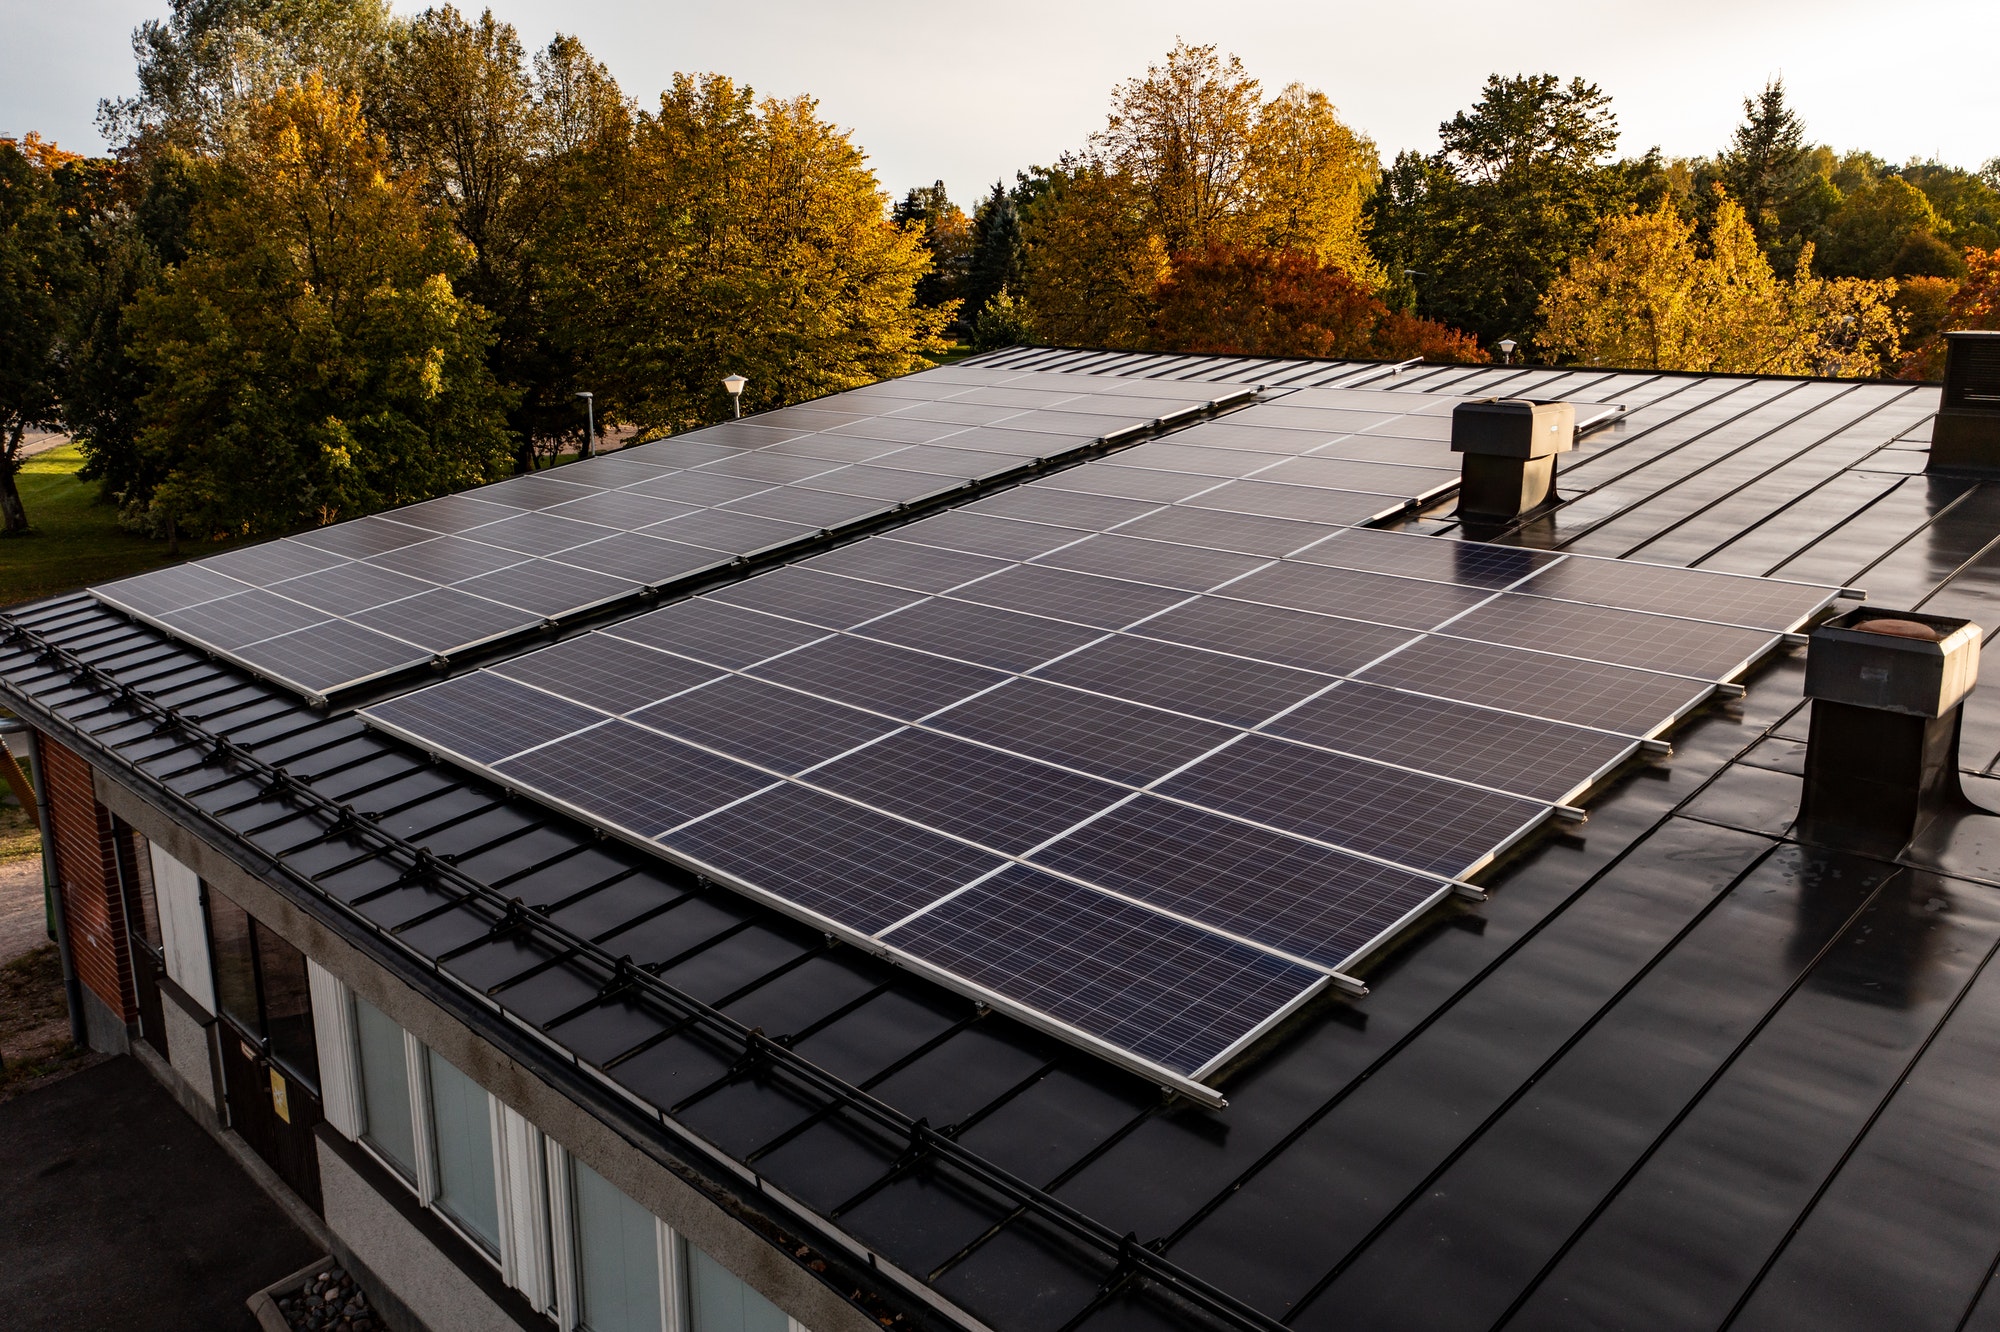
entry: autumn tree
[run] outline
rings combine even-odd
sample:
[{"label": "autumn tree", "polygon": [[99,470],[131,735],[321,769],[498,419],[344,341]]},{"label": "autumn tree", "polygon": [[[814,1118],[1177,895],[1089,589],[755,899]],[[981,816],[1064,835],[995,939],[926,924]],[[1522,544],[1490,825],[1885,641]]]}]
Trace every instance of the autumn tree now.
[{"label": "autumn tree", "polygon": [[1223,60],[1213,45],[1193,46],[1180,42],[1142,78],[1129,79],[1115,91],[1108,125],[1094,137],[1092,147],[1111,171],[1137,184],[1147,198],[1149,219],[1169,254],[1199,250],[1230,235],[1247,202],[1251,141],[1261,103],[1260,86],[1234,55]]},{"label": "autumn tree", "polygon": [[1366,244],[1364,211],[1380,166],[1374,142],[1348,128],[1324,93],[1293,83],[1259,109],[1246,161],[1247,237],[1267,248],[1300,252],[1371,287],[1380,285],[1384,273]]},{"label": "autumn tree", "polygon": [[132,351],[151,371],[137,444],[158,481],[144,497],[156,528],[193,535],[269,533],[333,521],[478,484],[504,473],[512,450],[504,416],[508,400],[484,362],[492,340],[487,316],[453,288],[468,256],[443,224],[420,205],[415,180],[392,169],[385,142],[370,131],[356,96],[332,90],[316,76],[243,104],[241,130],[229,151],[203,167],[212,178],[192,222],[190,255],[135,302]]},{"label": "autumn tree", "polygon": [[1741,206],[1725,198],[1717,208],[1706,247],[1697,243],[1694,225],[1670,208],[1609,219],[1591,251],[1577,258],[1542,298],[1540,344],[1551,354],[1586,365],[1721,373],[1871,375],[1897,353],[1897,322],[1890,305],[1894,284],[1818,277],[1810,272],[1810,248],[1789,281],[1776,277]]},{"label": "autumn tree", "polygon": [[1489,359],[1471,338],[1447,327],[1390,310],[1369,288],[1338,267],[1298,251],[1243,247],[1217,242],[1198,255],[1186,257],[1159,286],[1150,342],[1162,350],[1219,354],[1396,359],[1420,356],[1427,360],[1480,363]]},{"label": "autumn tree", "polygon": [[1059,345],[1118,348],[1144,346],[1154,312],[1154,290],[1170,270],[1165,242],[1150,224],[1148,192],[1143,184],[1101,162],[1073,158],[1049,174],[1047,187],[1034,204],[1023,230],[1025,257],[1024,322],[1038,340]]},{"label": "autumn tree", "polygon": [[776,406],[920,368],[926,353],[941,350],[953,309],[919,307],[914,290],[930,264],[919,235],[888,220],[887,200],[847,134],[822,120],[810,98],[762,100],[720,75],[677,75],[654,111],[637,115],[627,137],[602,143],[568,185],[565,229],[547,252],[551,302],[570,342],[585,358],[601,408],[615,409],[642,428],[675,429],[715,419],[727,408],[719,380],[733,371],[750,377],[744,407]]},{"label": "autumn tree", "polygon": [[1966,270],[1962,279],[1917,278],[1898,283],[1897,304],[1908,320],[1910,352],[1896,372],[1901,379],[1942,379],[1946,349],[1942,332],[1957,329],[2000,330],[2000,248],[1985,250],[1974,247],[1964,252]]},{"label": "autumn tree", "polygon": [[25,532],[30,524],[16,484],[26,430],[59,427],[63,361],[70,328],[70,304],[86,277],[79,245],[64,223],[56,173],[79,159],[32,135],[24,141],[0,138],[0,532],[11,535]]}]

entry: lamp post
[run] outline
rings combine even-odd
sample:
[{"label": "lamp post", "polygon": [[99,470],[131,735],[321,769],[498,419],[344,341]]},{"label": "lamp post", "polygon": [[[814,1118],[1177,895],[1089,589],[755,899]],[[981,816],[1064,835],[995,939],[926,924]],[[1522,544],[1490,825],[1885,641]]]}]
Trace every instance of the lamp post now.
[{"label": "lamp post", "polygon": [[584,400],[586,405],[587,421],[586,437],[581,452],[581,457],[588,459],[593,456],[594,446],[594,394],[587,391],[577,392],[576,396]]},{"label": "lamp post", "polygon": [[1512,355],[1518,344],[1514,339],[1504,338],[1497,344],[1503,355],[1503,365],[1510,365]]},{"label": "lamp post", "polygon": [[746,377],[733,373],[723,378],[722,383],[725,389],[731,397],[734,405],[734,416],[739,419],[742,415],[741,406],[741,394],[748,381]]}]

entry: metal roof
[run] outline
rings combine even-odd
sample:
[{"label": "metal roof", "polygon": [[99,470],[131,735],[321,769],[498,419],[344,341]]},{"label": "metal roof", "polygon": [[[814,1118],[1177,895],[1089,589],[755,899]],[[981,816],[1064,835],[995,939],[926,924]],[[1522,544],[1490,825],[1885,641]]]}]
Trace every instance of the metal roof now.
[{"label": "metal roof", "polygon": [[[0,696],[406,970],[412,967],[526,1056],[588,1072],[593,1053],[652,1031],[657,1043],[594,1085],[698,1168],[780,1197],[836,1244],[844,1235],[992,1328],[1218,1326],[1957,1326],[2000,1318],[1988,1281],[2000,1254],[2000,1145],[1990,1131],[2000,980],[1986,967],[2000,943],[2000,824],[1975,816],[1937,830],[1900,865],[1803,847],[1788,839],[1805,731],[1798,652],[1761,668],[1741,700],[1695,713],[1672,736],[1676,752],[1616,781],[1583,828],[1547,837],[1484,879],[1491,900],[1450,905],[1371,970],[1372,994],[1316,1002],[1228,1081],[1225,1110],[1193,1105],[718,889],[706,890],[531,803],[467,777],[77,595],[0,615]],[[1871,602],[1992,622],[2000,613],[2000,486],[1922,475],[1935,386],[1496,368],[1384,367],[1019,349],[991,359],[999,365],[1267,382],[1372,378],[1382,392],[1561,396],[1626,405],[1626,417],[1564,460],[1562,511],[1503,540],[1867,588]],[[1976,692],[1966,706],[1963,755],[1973,795],[2000,802],[2000,709]],[[646,957],[666,962],[655,979],[580,958],[576,942],[628,921],[638,907]],[[535,1033],[579,1009],[560,1043]],[[1452,534],[1448,517],[1406,526]]]}]

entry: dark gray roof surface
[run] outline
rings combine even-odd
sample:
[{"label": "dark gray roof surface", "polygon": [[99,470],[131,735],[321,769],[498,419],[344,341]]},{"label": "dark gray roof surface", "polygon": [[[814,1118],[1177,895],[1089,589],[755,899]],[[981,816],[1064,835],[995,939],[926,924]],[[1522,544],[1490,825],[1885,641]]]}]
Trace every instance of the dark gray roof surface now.
[{"label": "dark gray roof surface", "polygon": [[[0,641],[0,696],[105,766],[126,769],[192,822],[232,830],[326,917],[371,922],[383,957],[436,959],[442,987],[468,986],[586,1065],[617,1058],[608,1076],[714,1153],[735,1162],[999,1330],[1275,1319],[1301,1327],[1951,1327],[2000,1323],[2000,1293],[1985,1294],[2000,1248],[2000,1141],[1991,1128],[2000,1033],[2000,979],[1986,968],[2000,939],[2000,820],[1974,816],[1939,830],[1902,865],[1806,848],[1785,838],[1800,789],[1802,653],[1765,665],[1739,702],[1709,706],[1680,725],[1673,756],[1633,769],[1591,801],[1592,817],[1485,875],[1490,901],[1453,904],[1371,969],[1368,997],[1317,1002],[1229,1080],[1224,1111],[1165,1101],[1153,1087],[657,863],[239,673],[89,600],[71,596],[5,616],[103,671],[79,677],[19,639]],[[1624,404],[1627,417],[1564,460],[1562,511],[1502,540],[1867,588],[1871,603],[2000,620],[2000,486],[1922,475],[1935,386],[1419,365],[1398,373],[1309,363],[1020,349],[991,358],[996,365],[1268,383],[1370,378],[1381,392],[1560,396]],[[484,883],[772,1038],[893,1109],[890,1119],[838,1106],[833,1084],[810,1086],[622,989],[453,886]],[[118,699],[117,681],[287,772],[331,804],[318,810]],[[1125,1233],[1255,1313],[1195,1315],[1102,1241]],[[1972,795],[2000,808],[2000,709],[1989,689],[1967,703],[1963,756]],[[456,866],[428,880],[323,812],[343,805]],[[1093,1224],[972,1181],[980,1161],[1042,1188]],[[923,1118],[971,1156],[916,1150],[890,1127]],[[1407,526],[1450,534],[1448,517]]]}]

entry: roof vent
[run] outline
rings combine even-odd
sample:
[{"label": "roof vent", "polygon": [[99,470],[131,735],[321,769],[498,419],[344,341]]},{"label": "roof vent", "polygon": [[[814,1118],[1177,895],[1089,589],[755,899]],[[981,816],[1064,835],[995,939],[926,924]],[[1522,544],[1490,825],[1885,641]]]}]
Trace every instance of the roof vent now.
[{"label": "roof vent", "polygon": [[1802,840],[1859,850],[1894,854],[1938,815],[1968,806],[1957,777],[1961,704],[1976,682],[1981,630],[1970,621],[1863,607],[1827,621],[1811,633],[1805,691],[1812,708],[1798,831]]},{"label": "roof vent", "polygon": [[2000,473],[2000,331],[1960,331],[1946,332],[1947,350],[1942,399],[1934,421],[1928,471]]},{"label": "roof vent", "polygon": [[1462,456],[1459,517],[1486,522],[1515,520],[1554,501],[1555,455],[1573,449],[1575,434],[1575,408],[1567,402],[1490,398],[1458,403],[1452,415],[1451,449]]}]

